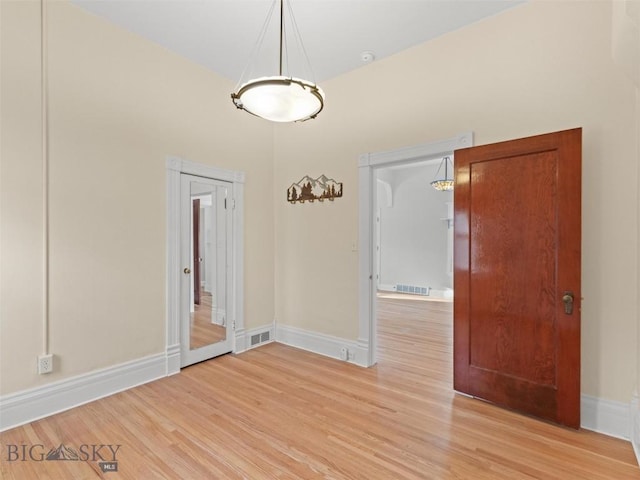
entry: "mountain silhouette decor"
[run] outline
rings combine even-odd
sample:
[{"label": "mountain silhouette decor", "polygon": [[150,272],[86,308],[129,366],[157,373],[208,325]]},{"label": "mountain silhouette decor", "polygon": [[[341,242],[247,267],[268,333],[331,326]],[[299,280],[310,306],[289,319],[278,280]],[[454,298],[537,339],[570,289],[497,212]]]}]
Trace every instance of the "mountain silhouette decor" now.
[{"label": "mountain silhouette decor", "polygon": [[71,448],[67,447],[61,443],[57,448],[52,449],[47,453],[46,460],[49,461],[57,460],[74,461],[80,461],[79,456],[77,452]]},{"label": "mountain silhouette decor", "polygon": [[294,204],[297,202],[303,203],[306,201],[313,202],[316,200],[322,202],[326,199],[332,201],[336,198],[342,197],[343,189],[343,184],[338,182],[323,175],[315,179],[307,175],[298,182],[291,185],[287,190],[287,201]]}]

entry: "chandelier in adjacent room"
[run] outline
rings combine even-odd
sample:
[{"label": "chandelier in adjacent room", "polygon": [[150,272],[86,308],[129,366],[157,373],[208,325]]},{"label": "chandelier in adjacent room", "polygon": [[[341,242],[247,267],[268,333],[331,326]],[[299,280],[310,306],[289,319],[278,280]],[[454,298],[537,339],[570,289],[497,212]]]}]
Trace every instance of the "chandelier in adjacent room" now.
[{"label": "chandelier in adjacent room", "polygon": [[[453,167],[451,163],[450,157],[446,156],[442,160],[436,173],[436,178],[429,184],[434,188],[439,191],[448,191],[453,190],[454,186],[454,182],[453,178],[450,178],[448,174],[448,167],[450,163],[453,171]],[[445,168],[444,171],[444,178],[438,178],[438,175],[441,171],[443,164]]]}]

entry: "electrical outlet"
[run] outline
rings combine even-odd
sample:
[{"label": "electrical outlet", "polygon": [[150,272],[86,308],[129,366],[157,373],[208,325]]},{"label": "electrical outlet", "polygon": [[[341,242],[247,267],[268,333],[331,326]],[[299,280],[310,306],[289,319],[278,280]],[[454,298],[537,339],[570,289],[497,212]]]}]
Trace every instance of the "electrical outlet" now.
[{"label": "electrical outlet", "polygon": [[42,374],[51,373],[53,370],[53,354],[45,354],[47,355],[42,355],[38,357],[38,374]]}]

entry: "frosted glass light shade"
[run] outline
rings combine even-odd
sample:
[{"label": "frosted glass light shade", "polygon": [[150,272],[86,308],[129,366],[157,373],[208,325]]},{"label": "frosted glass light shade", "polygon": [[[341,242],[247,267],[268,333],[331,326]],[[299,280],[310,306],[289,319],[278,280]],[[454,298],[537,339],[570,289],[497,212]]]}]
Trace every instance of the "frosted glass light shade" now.
[{"label": "frosted glass light shade", "polygon": [[256,116],[275,122],[289,122],[302,121],[314,118],[324,107],[324,92],[316,85],[307,81],[291,77],[277,76],[271,77],[263,77],[249,81],[240,87],[237,92],[231,94],[232,99],[237,108],[242,109]]}]

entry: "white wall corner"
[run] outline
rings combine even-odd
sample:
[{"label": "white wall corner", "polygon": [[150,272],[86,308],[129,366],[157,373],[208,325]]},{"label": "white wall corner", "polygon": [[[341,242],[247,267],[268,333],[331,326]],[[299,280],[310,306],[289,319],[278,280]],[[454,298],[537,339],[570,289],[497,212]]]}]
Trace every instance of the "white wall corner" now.
[{"label": "white wall corner", "polygon": [[93,401],[166,376],[168,358],[165,352],[59,381],[38,387],[0,397],[0,431],[4,431]]},{"label": "white wall corner", "polygon": [[629,79],[638,87],[640,87],[640,8],[635,0],[628,0],[626,1],[617,1],[612,3],[611,44],[611,52],[614,62]]},{"label": "white wall corner", "polygon": [[366,343],[364,345],[359,342],[329,335],[319,333],[285,325],[277,324],[275,338],[277,342],[325,356],[341,360],[341,352],[343,347],[348,350],[348,358],[347,362],[364,367],[368,366]]},{"label": "white wall corner", "polygon": [[631,405],[625,403],[591,396],[583,394],[581,397],[581,426],[582,428],[625,440],[631,440]]},{"label": "white wall corner", "polygon": [[631,422],[631,441],[639,466],[640,464],[640,397],[637,391],[633,395],[630,408]]}]

